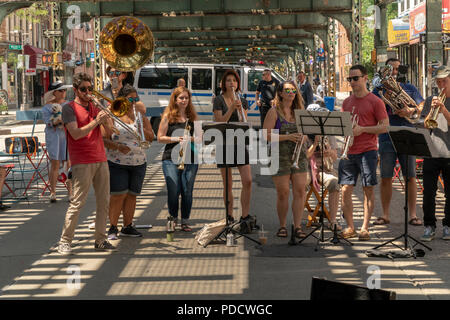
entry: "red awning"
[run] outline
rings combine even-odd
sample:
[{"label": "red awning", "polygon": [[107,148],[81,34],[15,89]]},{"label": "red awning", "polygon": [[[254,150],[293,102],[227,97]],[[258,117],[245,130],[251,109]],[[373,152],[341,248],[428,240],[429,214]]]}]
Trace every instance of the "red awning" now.
[{"label": "red awning", "polygon": [[34,68],[38,68],[42,66],[42,54],[45,54],[45,51],[42,49],[28,45],[24,45],[24,54],[29,55],[30,57],[29,63],[29,67],[30,69]]}]

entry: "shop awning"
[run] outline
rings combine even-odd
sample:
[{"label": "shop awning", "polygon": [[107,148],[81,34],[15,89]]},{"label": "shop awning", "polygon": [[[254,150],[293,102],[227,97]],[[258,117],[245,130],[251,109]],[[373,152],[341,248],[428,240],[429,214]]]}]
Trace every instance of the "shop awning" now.
[{"label": "shop awning", "polygon": [[25,54],[30,56],[29,63],[29,68],[32,69],[32,68],[41,69],[42,67],[42,55],[45,54],[45,50],[29,45],[25,45],[24,48],[24,54]]},{"label": "shop awning", "polygon": [[409,43],[410,33],[410,25],[409,21],[404,21],[401,19],[393,19],[389,21],[388,30],[388,38],[389,46],[392,47],[397,46],[403,44]]}]

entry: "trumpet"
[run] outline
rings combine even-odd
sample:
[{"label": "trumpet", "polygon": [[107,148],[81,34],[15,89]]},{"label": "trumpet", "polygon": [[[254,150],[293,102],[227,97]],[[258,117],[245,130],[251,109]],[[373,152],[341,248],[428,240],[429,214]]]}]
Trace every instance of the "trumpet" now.
[{"label": "trumpet", "polygon": [[301,141],[296,143],[292,158],[293,163],[291,167],[294,168],[299,169],[298,163],[299,159],[302,149],[304,141],[305,141],[306,135],[303,135]]},{"label": "trumpet", "polygon": [[183,140],[180,148],[179,155],[180,160],[179,161],[178,169],[180,170],[184,170],[187,147],[190,141],[190,133],[191,127],[189,124],[188,120],[187,119],[186,123],[183,136]]},{"label": "trumpet", "polygon": [[[243,108],[241,104],[240,111],[239,109],[238,114],[240,119],[239,120],[243,122],[247,122],[247,120],[244,109]],[[235,101],[241,101],[240,98],[239,94],[233,89],[233,94]]]},{"label": "trumpet", "polygon": [[[146,140],[138,134],[119,118],[127,114],[130,108],[133,107],[129,101],[124,97],[120,97],[114,100],[113,100],[94,90],[93,90],[91,95],[88,96],[95,105],[101,110],[105,111],[111,119],[115,120],[119,125],[136,138],[141,148],[145,149],[149,148],[150,145],[148,141],[144,141]],[[100,103],[96,97],[103,99],[110,104],[110,108],[105,107]],[[114,127],[110,129],[113,129],[114,133],[119,134],[118,130]]]},{"label": "trumpet", "polygon": [[[436,106],[431,106],[431,109],[424,121],[424,127],[430,129],[434,129],[438,127],[437,119],[440,111],[440,108]],[[446,88],[442,88],[437,98],[443,105],[444,103],[446,98],[445,89]]]},{"label": "trumpet", "polygon": [[[349,149],[352,145],[354,140],[354,136],[353,135],[345,137],[343,154],[341,155],[340,159],[344,160],[348,160],[348,153]],[[358,114],[353,114],[352,127],[353,128],[357,125],[359,121],[359,117]],[[355,107],[353,107],[352,113],[354,113],[354,111]]]}]

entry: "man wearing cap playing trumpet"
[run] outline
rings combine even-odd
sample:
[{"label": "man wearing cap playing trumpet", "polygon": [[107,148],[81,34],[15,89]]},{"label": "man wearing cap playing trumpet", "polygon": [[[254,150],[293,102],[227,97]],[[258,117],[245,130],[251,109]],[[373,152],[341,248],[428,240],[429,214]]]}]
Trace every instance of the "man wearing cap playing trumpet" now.
[{"label": "man wearing cap playing trumpet", "polygon": [[435,210],[437,185],[439,176],[441,173],[444,181],[445,203],[444,211],[445,215],[443,222],[443,240],[450,240],[450,153],[449,149],[450,143],[450,135],[449,131],[450,121],[450,67],[442,66],[436,72],[435,80],[439,90],[444,90],[446,97],[443,104],[436,96],[431,96],[426,99],[422,113],[422,117],[426,117],[429,113],[432,107],[439,107],[439,114],[436,120],[439,126],[431,131],[431,140],[438,153],[438,158],[425,158],[423,164],[423,197],[424,227],[424,233],[420,240],[425,241],[429,241],[433,240],[435,236],[436,224]]}]

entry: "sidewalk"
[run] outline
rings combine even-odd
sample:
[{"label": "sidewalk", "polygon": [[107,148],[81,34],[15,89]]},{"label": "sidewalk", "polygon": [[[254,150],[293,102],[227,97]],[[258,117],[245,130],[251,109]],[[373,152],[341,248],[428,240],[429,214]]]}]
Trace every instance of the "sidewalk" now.
[{"label": "sidewalk", "polygon": [[[152,224],[154,228],[142,230],[143,238],[122,238],[112,243],[119,248],[115,253],[100,253],[93,250],[93,231],[87,228],[95,215],[95,198],[92,190],[81,214],[74,242],[74,255],[62,257],[55,250],[61,231],[68,203],[66,193],[60,188],[57,203],[51,204],[44,200],[18,203],[6,212],[0,212],[0,299],[164,299],[184,301],[188,299],[250,300],[309,299],[312,276],[316,276],[366,287],[369,279],[368,267],[373,265],[381,269],[381,289],[396,291],[398,299],[450,299],[449,243],[441,240],[443,209],[443,196],[440,191],[438,198],[438,225],[437,238],[429,245],[434,249],[422,258],[392,260],[381,258],[368,258],[364,251],[403,233],[403,193],[396,182],[393,196],[391,225],[371,227],[372,240],[363,243],[353,238],[354,246],[322,244],[317,252],[313,251],[317,241],[312,237],[299,246],[288,246],[288,239],[277,238],[278,220],[276,210],[276,193],[270,177],[259,175],[259,166],[252,166],[253,186],[251,212],[270,234],[267,245],[261,247],[243,238],[238,239],[238,246],[228,247],[223,244],[211,244],[205,249],[194,241],[194,233],[175,232],[175,242],[166,242],[167,192],[160,162],[162,145],[154,142],[148,152],[148,167],[142,195],[138,197],[135,224]],[[214,165],[201,165],[196,179],[191,221],[194,232],[199,231],[205,224],[224,218],[223,189],[219,171]],[[359,185],[354,196],[355,222],[358,228],[362,223],[362,191]],[[240,215],[238,210],[240,187],[239,172],[233,168],[233,186],[235,217]],[[377,189],[374,218],[381,215],[379,193]],[[410,234],[419,239],[423,228],[410,226]],[[418,198],[418,215],[422,218],[422,198]],[[80,283],[73,277],[80,273]],[[331,232],[326,231],[325,238],[331,237]],[[288,225],[293,220],[289,212]]]}]

